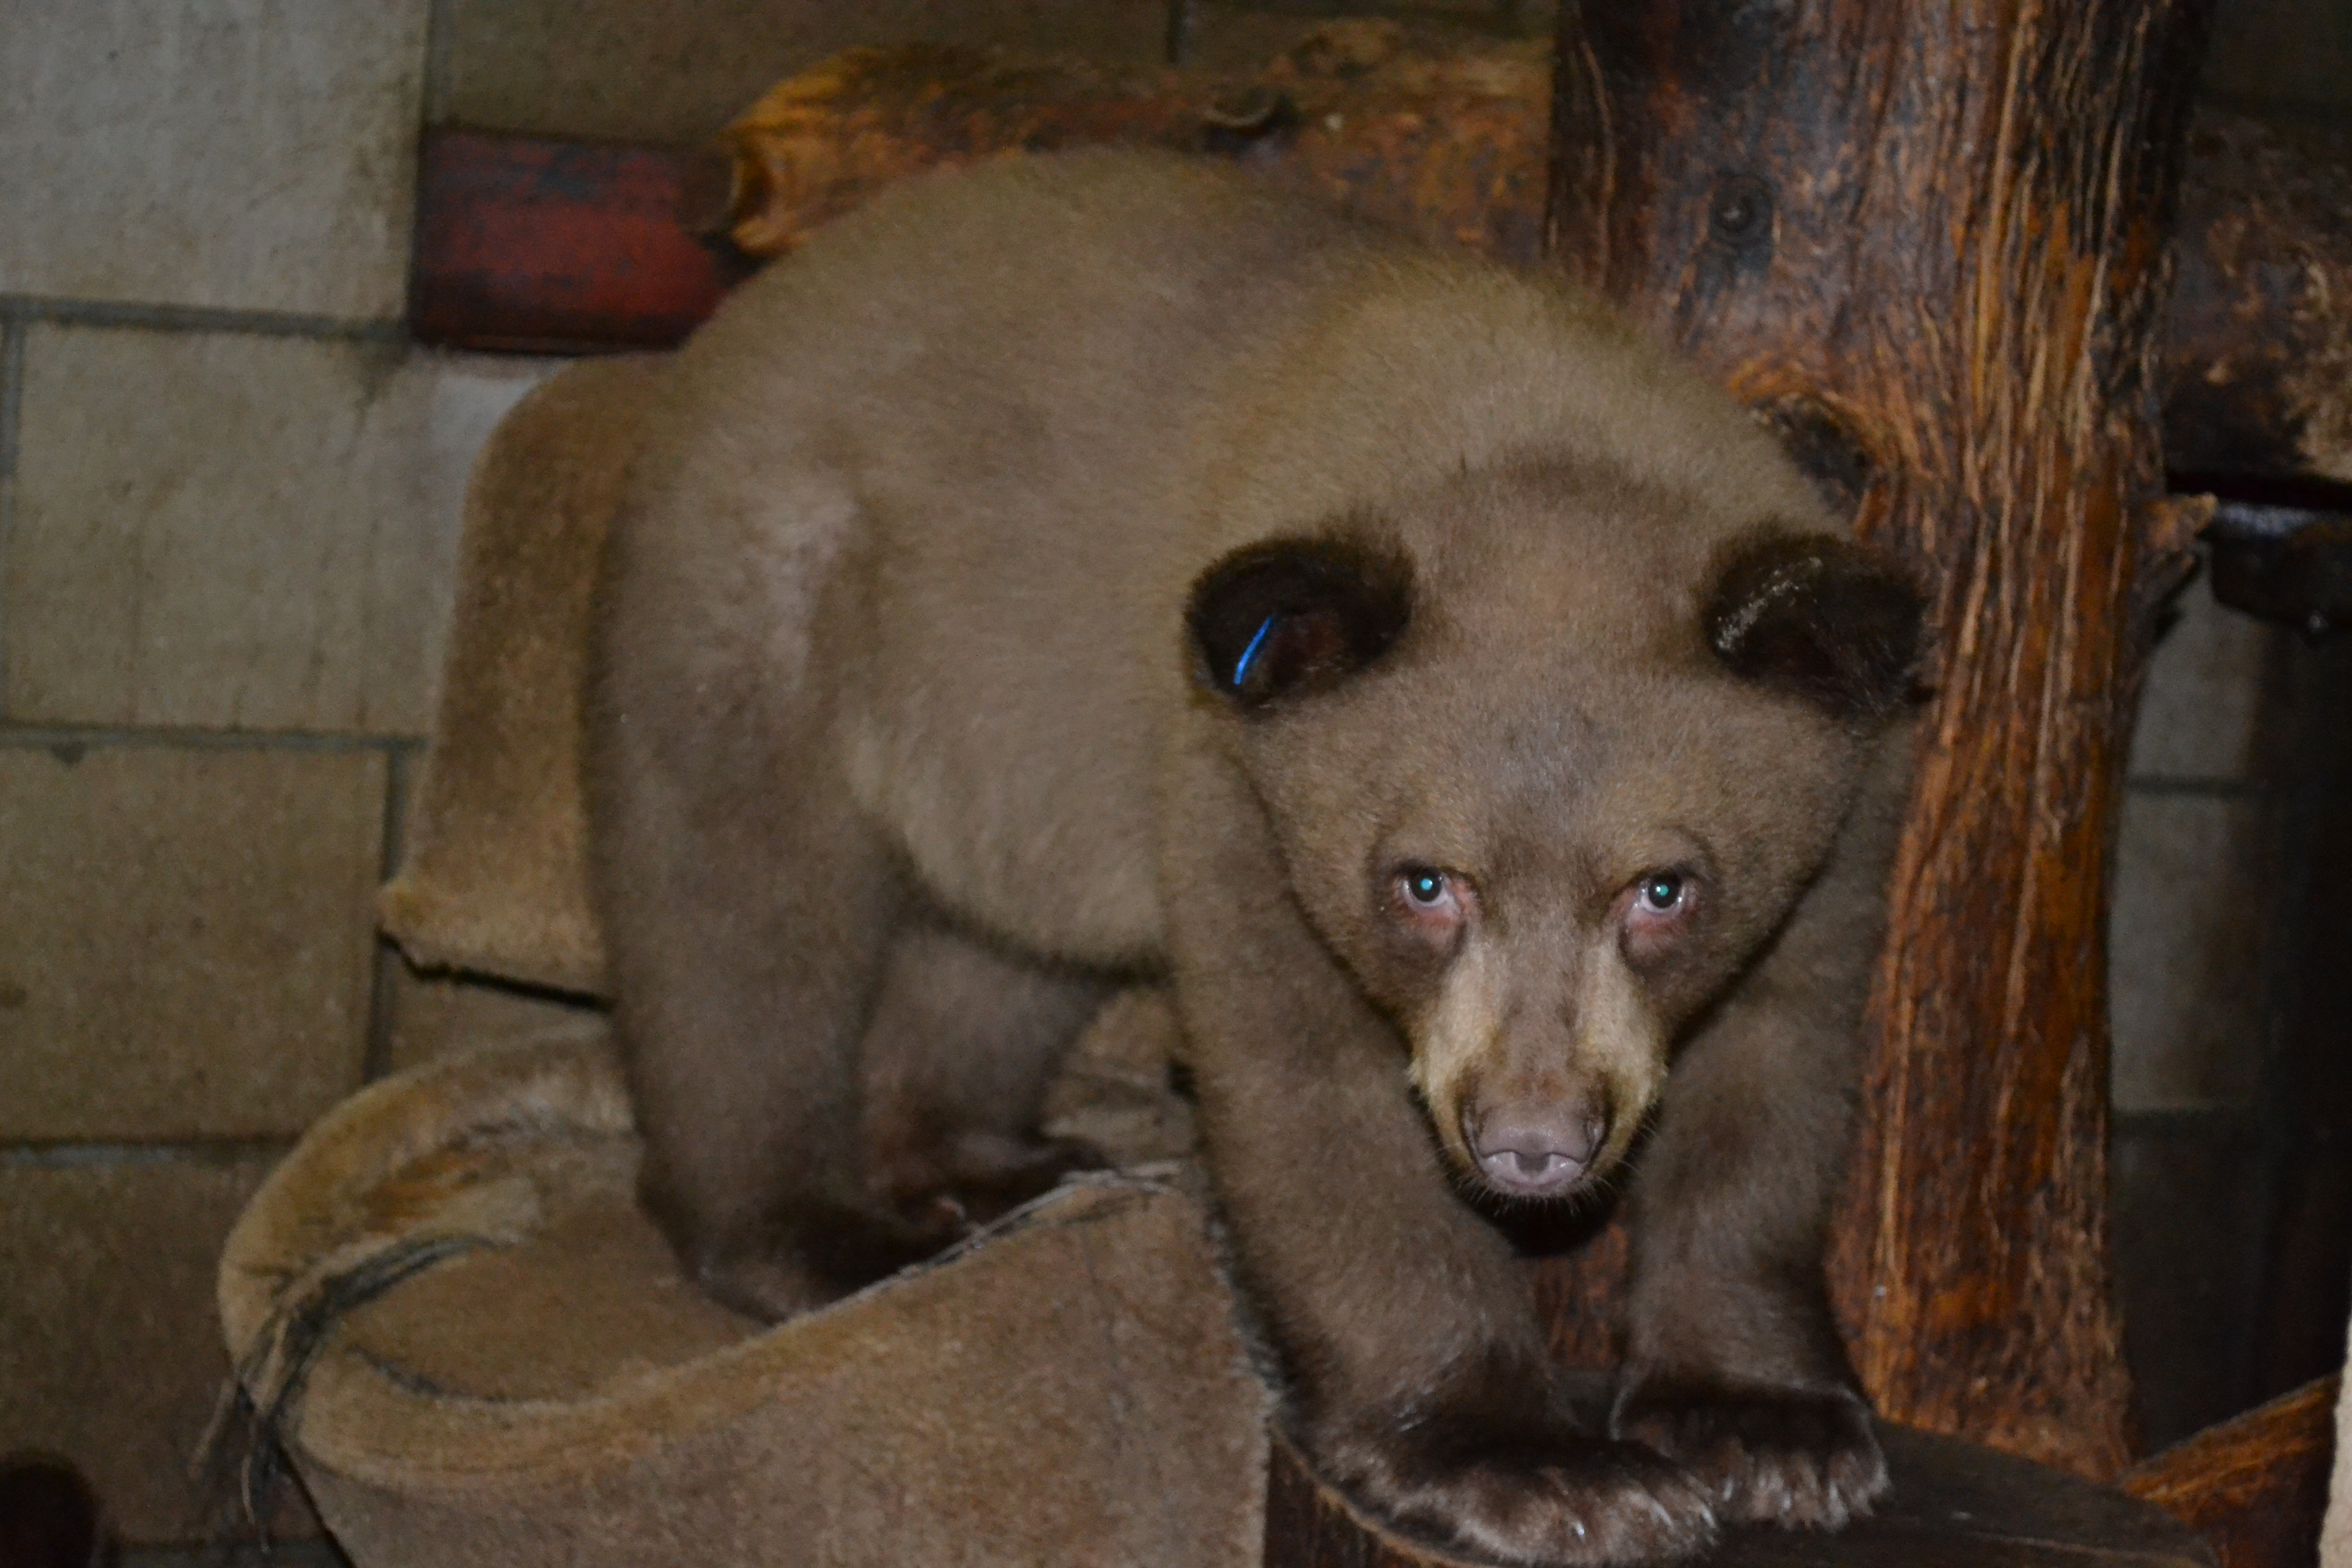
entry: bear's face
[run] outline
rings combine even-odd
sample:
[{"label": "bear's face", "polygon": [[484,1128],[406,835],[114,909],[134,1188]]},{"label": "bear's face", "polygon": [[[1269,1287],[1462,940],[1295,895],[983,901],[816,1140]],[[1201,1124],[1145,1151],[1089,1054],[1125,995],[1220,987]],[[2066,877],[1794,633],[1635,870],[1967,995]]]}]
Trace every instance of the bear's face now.
[{"label": "bear's face", "polygon": [[1900,574],[1843,540],[1773,529],[1694,531],[1672,497],[1644,496],[1555,473],[1454,486],[1449,493],[1234,552],[1199,579],[1190,611],[1200,679],[1230,713],[1234,752],[1265,805],[1293,892],[1312,926],[1399,1028],[1434,1131],[1458,1167],[1506,1198],[1551,1199],[1576,1192],[1621,1159],[1658,1096],[1678,1034],[1769,936],[1822,859],[1853,798],[1874,730],[1908,688],[1919,601]]}]

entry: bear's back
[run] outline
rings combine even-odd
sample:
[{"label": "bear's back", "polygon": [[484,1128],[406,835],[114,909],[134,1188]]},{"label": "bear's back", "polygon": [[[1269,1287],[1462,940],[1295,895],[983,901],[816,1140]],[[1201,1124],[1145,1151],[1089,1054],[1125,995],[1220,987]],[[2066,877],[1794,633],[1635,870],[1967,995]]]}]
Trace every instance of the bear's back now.
[{"label": "bear's back", "polygon": [[1149,962],[1160,947],[1151,793],[1157,755],[1188,696],[1182,605],[1192,581],[1226,550],[1277,532],[1296,533],[1499,464],[1565,458],[1635,464],[1696,496],[1692,529],[1717,532],[1794,478],[1728,402],[1586,296],[1471,258],[1433,251],[1218,165],[1158,154],[1087,151],[939,174],[894,188],[745,287],[683,352],[636,484],[662,528],[692,531],[651,546],[704,561],[709,582],[678,600],[723,595],[730,571],[824,574],[790,600],[805,617],[820,589],[834,595],[837,647],[816,650],[814,678],[837,684],[841,748],[859,798],[898,830],[919,872],[978,920],[1076,961]]}]

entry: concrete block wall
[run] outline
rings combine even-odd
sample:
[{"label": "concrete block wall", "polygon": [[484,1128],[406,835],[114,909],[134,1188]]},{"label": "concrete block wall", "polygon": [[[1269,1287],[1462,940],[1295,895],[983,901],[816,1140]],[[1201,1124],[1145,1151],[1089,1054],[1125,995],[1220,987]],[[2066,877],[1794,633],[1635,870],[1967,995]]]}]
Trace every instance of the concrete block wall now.
[{"label": "concrete block wall", "polygon": [[[1163,0],[391,0],[299,6],[275,0],[0,0],[0,1449],[61,1452],[89,1474],[128,1538],[158,1563],[205,1525],[184,1466],[226,1369],[209,1299],[213,1258],[243,1199],[308,1121],[373,1075],[562,1015],[562,1002],[406,970],[373,939],[371,910],[434,709],[464,472],[492,424],[551,367],[542,362],[420,352],[401,325],[417,127],[440,121],[551,133],[698,142],[775,79],[846,45],[910,37],[994,43],[1148,66],[1164,47]],[[2191,613],[2160,656],[2133,779],[2116,938],[2121,1170],[2174,1171],[2160,1181],[2226,1180],[2250,1085],[2238,1057],[2249,935],[2189,890],[2241,886],[2258,812],[2242,729],[2263,678],[2263,634],[2206,606],[2193,589]],[[1197,4],[1191,39],[1201,64],[1255,65],[1339,5]],[[1420,11],[1546,28],[1545,5],[1429,0]]]},{"label": "concrete block wall", "polygon": [[[2289,1298],[2267,1276],[2330,1265],[2290,1255],[2313,1246],[2282,1214],[2284,1173],[2305,1124],[2334,1115],[2334,1106],[2297,1103],[2313,1089],[2282,1057],[2297,989],[2294,966],[2321,961],[2294,929],[2312,816],[2306,771],[2320,753],[2307,735],[2325,718],[2327,658],[2288,633],[2217,605],[2201,581],[2179,600],[2179,617],[2156,650],[2129,767],[2110,931],[2114,1109],[2112,1222],[2141,1438],[2152,1447],[2175,1440],[2284,1388],[2269,1345],[2284,1313],[2315,1312],[2335,1290]],[[2340,128],[2352,100],[2352,12],[2336,0],[2220,0],[2200,87],[2206,102],[2290,130]],[[2310,1328],[2324,1342],[2341,1345],[2341,1319]]]},{"label": "concrete block wall", "polygon": [[414,155],[433,18],[426,0],[294,7],[266,0],[0,0],[0,1451],[43,1448],[81,1466],[133,1544],[191,1541],[206,1524],[185,1471],[226,1369],[210,1300],[213,1260],[243,1200],[299,1130],[391,1059],[370,898],[383,871],[395,806],[434,709],[462,483],[475,448],[542,365],[413,352],[402,333]]},{"label": "concrete block wall", "polygon": [[[210,1263],[239,1205],[288,1139],[362,1079],[375,958],[365,899],[382,867],[390,780],[428,710],[433,574],[451,531],[413,525],[445,508],[390,480],[422,437],[431,397],[385,385],[403,360],[397,329],[425,5],[296,11],[256,2],[181,6],[131,2],[91,7],[10,3],[0,24],[0,1449],[38,1446],[81,1464],[133,1541],[185,1538],[202,1524],[184,1472],[226,1365],[210,1310]],[[419,388],[460,368],[423,361],[404,384]]]},{"label": "concrete block wall", "polygon": [[2152,1445],[2180,1437],[2244,1407],[2247,1338],[2256,1328],[2254,1290],[2267,1236],[2265,1076],[2271,1025],[2273,900],[2264,897],[2278,856],[2275,769],[2269,751],[2287,633],[2216,604],[2201,581],[2181,595],[2179,620],[2156,650],[2127,776],[2110,925],[2114,1239],[2140,1426]]}]

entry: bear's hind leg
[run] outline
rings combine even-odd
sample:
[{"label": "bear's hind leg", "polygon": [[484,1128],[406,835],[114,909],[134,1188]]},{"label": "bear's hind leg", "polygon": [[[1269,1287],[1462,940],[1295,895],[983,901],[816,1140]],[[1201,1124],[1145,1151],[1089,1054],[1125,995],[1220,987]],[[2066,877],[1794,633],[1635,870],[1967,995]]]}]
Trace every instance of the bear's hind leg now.
[{"label": "bear's hind leg", "polygon": [[811,720],[753,682],[740,712],[709,717],[685,678],[646,659],[617,671],[606,695],[622,720],[609,725],[594,804],[601,830],[596,878],[616,997],[615,1024],[645,1148],[639,1194],[690,1275],[716,1299],[768,1320],[822,1305],[934,1252],[957,1233],[912,1226],[870,1195],[861,1142],[857,1048],[907,896],[895,856],[821,759]]},{"label": "bear's hind leg", "polygon": [[983,1225],[1054,1185],[1065,1173],[1103,1163],[1090,1147],[1040,1137],[1037,1125],[1046,1083],[1068,1047],[1111,994],[1111,982],[1085,972],[1029,962],[934,920],[918,920],[901,929],[892,945],[861,1050],[866,1167],[876,1195],[913,1225],[962,1228]]}]

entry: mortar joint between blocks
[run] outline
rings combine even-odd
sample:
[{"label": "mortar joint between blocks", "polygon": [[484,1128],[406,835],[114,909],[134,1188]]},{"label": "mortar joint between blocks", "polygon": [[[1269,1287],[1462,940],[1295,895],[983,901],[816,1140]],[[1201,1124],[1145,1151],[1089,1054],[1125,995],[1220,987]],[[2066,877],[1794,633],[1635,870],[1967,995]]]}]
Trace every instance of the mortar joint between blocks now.
[{"label": "mortar joint between blocks", "polygon": [[399,318],[343,317],[228,308],[85,300],[20,294],[0,294],[0,319],[22,328],[35,322],[70,326],[126,329],[174,332],[244,334],[257,336],[407,343],[404,325]]},{"label": "mortar joint between blocks", "polygon": [[13,540],[22,406],[26,323],[20,313],[0,302],[0,722],[5,722],[8,712],[9,677],[8,652],[11,638],[10,597]]}]

